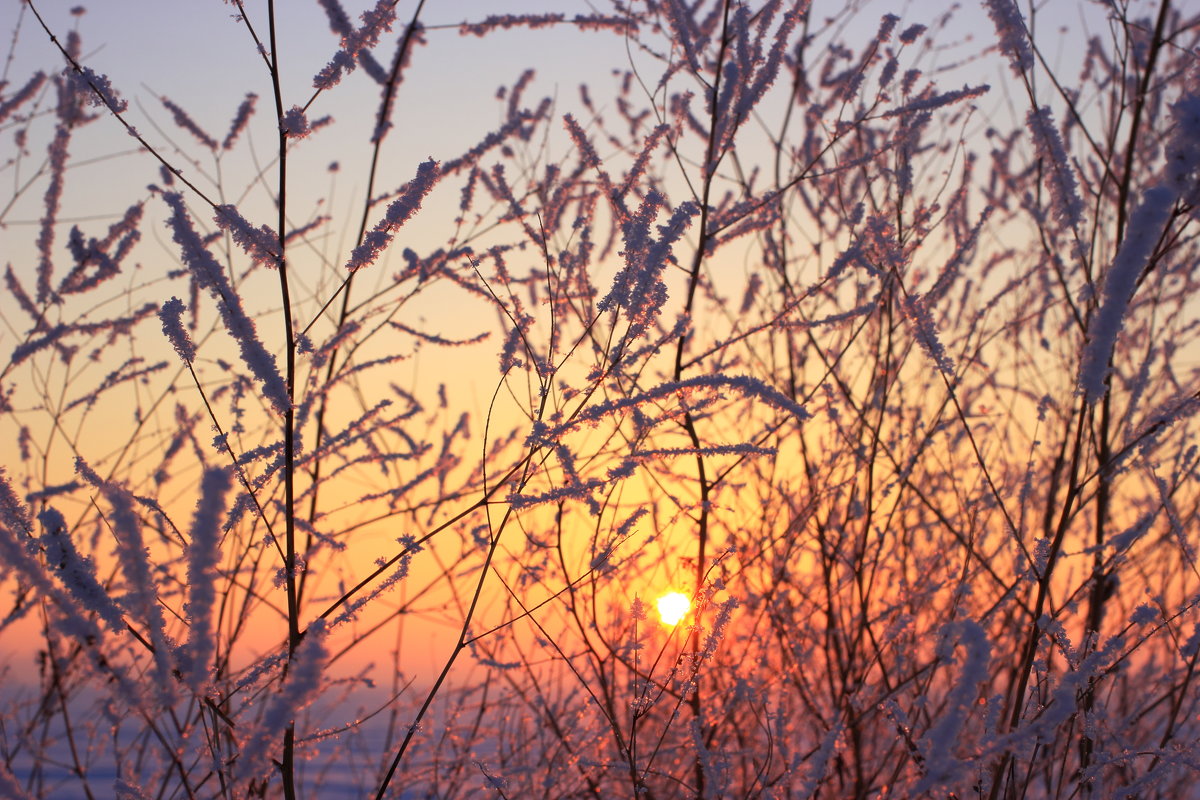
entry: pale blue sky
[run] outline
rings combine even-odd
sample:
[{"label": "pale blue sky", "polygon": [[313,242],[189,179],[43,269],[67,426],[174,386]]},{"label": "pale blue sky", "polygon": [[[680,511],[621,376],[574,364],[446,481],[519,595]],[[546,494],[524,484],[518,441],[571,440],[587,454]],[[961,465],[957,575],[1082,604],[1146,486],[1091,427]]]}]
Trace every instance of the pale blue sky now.
[{"label": "pale blue sky", "polygon": [[[158,149],[206,191],[229,202],[262,202],[267,193],[252,178],[270,160],[275,148],[269,76],[245,28],[233,18],[237,8],[220,0],[96,0],[80,18],[69,14],[75,2],[41,0],[36,5],[60,39],[75,25],[83,33],[83,63],[108,77],[131,105],[126,117]],[[376,189],[392,190],[410,179],[420,160],[454,158],[498,125],[504,106],[493,97],[499,85],[511,85],[527,67],[538,72],[525,97],[531,106],[544,96],[555,97],[554,117],[579,110],[578,85],[586,81],[602,107],[614,71],[630,64],[626,40],[611,33],[556,29],[501,31],[485,38],[461,36],[453,26],[500,12],[604,13],[608,5],[586,0],[428,0],[423,15],[428,45],[417,49],[400,94]],[[341,218],[343,229],[330,228],[326,257],[333,261],[345,259],[363,194],[378,87],[360,70],[314,102],[309,116],[333,115],[336,125],[296,147],[290,164],[289,214],[297,224],[320,212]],[[157,167],[112,119],[100,119],[75,135],[61,218],[65,223],[96,218],[92,231],[146,196],[145,185],[159,180]],[[967,1],[936,40],[940,47],[921,64],[926,70],[966,63],[932,76],[946,90],[970,83],[991,82],[994,91],[979,100],[981,127],[990,115],[1014,112],[1023,117],[1027,102],[999,58],[977,58],[995,39],[991,24],[978,3]],[[285,107],[311,98],[312,77],[335,53],[338,43],[315,0],[277,2]],[[48,115],[35,124],[28,155],[19,167],[0,171],[0,195],[19,198],[0,220],[0,249],[20,273],[30,269],[38,221],[43,212],[44,180],[27,182],[44,161],[45,144],[53,123]],[[1039,4],[1038,38],[1062,50],[1054,56],[1071,65],[1077,61],[1084,31],[1104,30],[1103,9],[1099,3],[1056,0]],[[221,139],[246,91],[259,94],[259,112],[243,142],[218,163],[187,134],[175,126],[155,95],[166,96],[183,107],[215,138]],[[883,13],[898,13],[904,25],[922,21],[932,28],[954,3],[868,1],[838,36],[853,42],[873,35]],[[35,69],[56,70],[63,61],[27,11],[5,72],[12,84],[20,86]],[[5,37],[17,21],[22,0],[0,0],[0,35]],[[246,5],[260,35],[266,36],[265,2],[253,0]],[[845,2],[816,0],[815,20],[845,7]],[[343,4],[352,20],[373,2],[355,0]],[[381,62],[390,62],[395,34],[376,50]],[[12,136],[0,128],[0,152],[7,161]],[[400,0],[398,18],[408,20],[415,0]],[[326,168],[335,160],[341,165],[335,187]],[[561,137],[562,125],[552,120],[547,130]],[[53,96],[46,94],[41,108],[50,110]],[[415,225],[405,236],[420,236],[423,230]],[[169,242],[160,242],[158,253],[170,251]],[[569,145],[559,140],[557,154]],[[1064,73],[1073,80],[1074,65]]]},{"label": "pale blue sky", "polygon": [[[506,31],[481,39],[438,28],[500,12],[606,12],[606,5],[579,0],[431,0],[423,12],[429,45],[418,50],[400,96],[389,153],[395,162],[397,184],[423,157],[451,157],[489,131],[501,111],[493,96],[498,85],[512,83],[526,67],[539,72],[528,96],[555,95],[559,115],[577,106],[577,85],[589,81],[594,93],[602,93],[610,70],[627,65],[625,42],[617,35],[567,30]],[[72,1],[41,0],[38,8],[59,37],[78,24],[84,40],[84,62],[106,75],[131,103],[128,119],[155,144],[171,149],[167,136],[195,153],[194,142],[173,126],[154,94],[166,95],[186,109],[219,140],[245,91],[255,91],[261,98],[254,138],[260,158],[270,152],[269,77],[245,29],[234,20],[235,7],[220,0],[108,0],[88,4],[85,16],[71,17]],[[375,84],[360,72],[313,104],[312,115],[333,114],[338,131],[305,144],[302,154],[314,168],[336,159],[344,166],[341,181],[348,193],[361,174],[355,162],[368,136],[378,94]],[[292,0],[277,5],[286,104],[303,103],[311,96],[311,77],[334,53],[338,44],[315,0]],[[1062,45],[1064,62],[1074,63],[1081,45],[1080,32],[1104,26],[1099,3],[1056,0],[1039,4],[1039,29],[1053,45]],[[993,42],[992,27],[976,2],[964,2],[942,40],[974,39],[935,56],[935,63],[949,64],[978,52]],[[27,12],[6,76],[18,86],[35,69],[54,69],[61,61]],[[900,13],[905,23],[932,22],[956,3],[896,1],[865,2],[856,19],[864,26],[843,31],[847,39],[871,35],[882,13]],[[73,159],[91,158],[129,151],[131,143],[115,124],[103,120],[89,128],[72,146]],[[143,155],[110,161],[85,183],[111,185],[118,177],[128,182],[142,168],[150,181],[155,171]],[[22,0],[3,0],[0,29],[6,37]],[[265,3],[255,0],[246,4],[260,34],[266,36]],[[36,201],[23,213],[11,212],[3,222],[33,222],[41,212]],[[95,198],[74,185],[67,198],[94,210]],[[352,19],[372,3],[354,0],[343,4]],[[401,0],[398,17],[407,20],[416,4]],[[997,82],[975,63],[970,72],[980,81]],[[389,40],[377,50],[381,61],[388,62],[393,43]],[[1001,101],[1007,89],[998,85],[984,104]],[[1069,23],[1072,34],[1063,37],[1058,28]],[[942,78],[949,87],[965,78]],[[67,207],[65,215],[84,213]]]}]

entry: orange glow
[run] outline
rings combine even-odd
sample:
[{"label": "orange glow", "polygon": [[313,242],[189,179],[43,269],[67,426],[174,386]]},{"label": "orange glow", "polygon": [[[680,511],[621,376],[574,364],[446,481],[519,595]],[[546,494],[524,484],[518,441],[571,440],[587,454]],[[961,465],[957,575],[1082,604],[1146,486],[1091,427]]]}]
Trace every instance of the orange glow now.
[{"label": "orange glow", "polygon": [[679,592],[672,592],[659,597],[656,604],[661,621],[666,625],[671,626],[677,625],[690,610],[690,600],[688,596]]}]

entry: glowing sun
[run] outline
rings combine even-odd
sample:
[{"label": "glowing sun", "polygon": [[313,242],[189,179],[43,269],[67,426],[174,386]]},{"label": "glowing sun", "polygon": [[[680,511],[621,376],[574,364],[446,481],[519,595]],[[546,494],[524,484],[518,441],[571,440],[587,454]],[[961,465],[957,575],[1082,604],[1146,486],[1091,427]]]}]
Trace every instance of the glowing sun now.
[{"label": "glowing sun", "polygon": [[656,605],[661,620],[665,625],[672,626],[677,625],[690,609],[690,600],[688,596],[679,592],[671,592],[658,598]]}]

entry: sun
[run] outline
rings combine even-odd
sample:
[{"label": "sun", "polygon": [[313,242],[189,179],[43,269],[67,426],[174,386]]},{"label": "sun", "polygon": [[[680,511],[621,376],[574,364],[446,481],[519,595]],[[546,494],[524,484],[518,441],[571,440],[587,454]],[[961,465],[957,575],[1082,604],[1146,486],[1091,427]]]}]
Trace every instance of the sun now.
[{"label": "sun", "polygon": [[688,596],[679,592],[672,592],[659,597],[656,604],[661,621],[666,625],[671,626],[677,625],[690,610],[690,600]]}]

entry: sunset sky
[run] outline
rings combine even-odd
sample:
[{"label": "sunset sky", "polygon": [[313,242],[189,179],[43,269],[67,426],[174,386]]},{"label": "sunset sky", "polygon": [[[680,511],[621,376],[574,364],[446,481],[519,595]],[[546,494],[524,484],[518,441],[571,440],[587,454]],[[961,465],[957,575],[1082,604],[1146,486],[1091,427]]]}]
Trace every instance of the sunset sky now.
[{"label": "sunset sky", "polygon": [[[66,3],[38,4],[49,26],[61,40],[75,27],[83,37],[82,63],[107,77],[129,104],[126,120],[205,191],[274,223],[265,190],[249,177],[264,170],[267,186],[275,179],[269,164],[276,145],[267,71],[230,4],[189,0],[113,0],[74,16]],[[619,71],[646,60],[619,35],[570,28],[500,31],[483,38],[459,35],[458,24],[498,12],[546,12],[547,4],[528,1],[503,5],[475,2],[430,2],[422,15],[427,44],[416,49],[400,91],[375,191],[391,191],[411,179],[421,160],[454,158],[502,122],[506,102],[495,98],[498,87],[513,85],[527,68],[537,71],[523,102],[533,106],[544,95],[553,98],[555,115],[583,115],[578,86],[587,83],[603,114]],[[296,145],[290,160],[289,212],[295,226],[326,213],[335,217],[311,247],[292,248],[297,283],[314,299],[299,304],[297,317],[304,325],[335,285],[306,283],[306,272],[319,257],[337,274],[354,243],[350,240],[361,209],[378,88],[360,69],[339,86],[318,96],[309,109],[310,120],[331,114],[335,124]],[[141,151],[114,120],[102,116],[73,139],[61,223],[102,226],[147,195],[146,185],[162,183],[157,162]],[[978,56],[994,39],[989,21],[979,6],[966,4],[935,39],[947,48],[924,55],[923,66],[944,86],[989,82],[996,87],[977,104],[997,113],[1023,108],[1024,98],[1012,97],[1005,64],[996,56]],[[285,105],[306,103],[313,95],[312,78],[335,53],[338,43],[316,1],[278,4]],[[403,373],[428,391],[447,381],[455,401],[482,421],[497,378],[494,340],[480,347],[445,351],[412,360]],[[478,312],[495,313],[460,293],[434,289],[403,319],[447,337],[478,334]],[[37,181],[3,213],[0,245],[19,276],[30,273],[43,198]],[[51,69],[62,60],[29,12],[8,0],[9,19],[22,21],[6,76],[18,86],[36,69]],[[159,97],[177,103],[209,134],[220,141],[247,91],[259,94],[257,113],[239,145],[216,159],[174,123]],[[1100,14],[1080,21],[1075,4],[1050,4],[1037,29],[1062,47],[1055,57],[1069,63],[1079,56],[1082,32],[1104,24]],[[942,5],[869,3],[835,37],[854,43],[873,35],[876,19],[885,13],[901,13],[903,26],[918,22],[937,28]],[[457,197],[452,190],[433,194],[417,222],[404,229],[403,245],[429,250],[445,243],[446,226],[428,223],[452,216]],[[155,223],[139,248],[143,280],[173,266],[178,252],[161,225]],[[361,276],[366,285],[386,283],[399,247]],[[16,188],[41,164],[42,150],[35,149],[17,169],[8,170]],[[570,149],[560,125],[551,123],[546,148],[552,159]],[[555,3],[552,10],[566,14],[604,12],[590,2]],[[265,5],[254,1],[247,6],[260,37],[265,35]],[[276,310],[275,289],[264,277],[263,290],[250,296]],[[0,341],[14,341],[24,334],[12,315]],[[34,149],[42,146],[50,119],[35,123]],[[386,64],[394,46],[394,33],[375,53]],[[656,575],[653,591],[663,591],[670,568]],[[415,5],[402,1],[397,18],[407,21]],[[730,261],[731,278],[741,280],[746,266]],[[781,112],[782,97],[763,106],[764,114]],[[966,134],[978,135],[986,125],[986,111]],[[119,426],[108,426],[116,447],[125,433]],[[354,19],[368,3],[345,4]],[[150,202],[150,215],[163,214],[159,202]],[[167,352],[165,341],[144,344]]]}]

